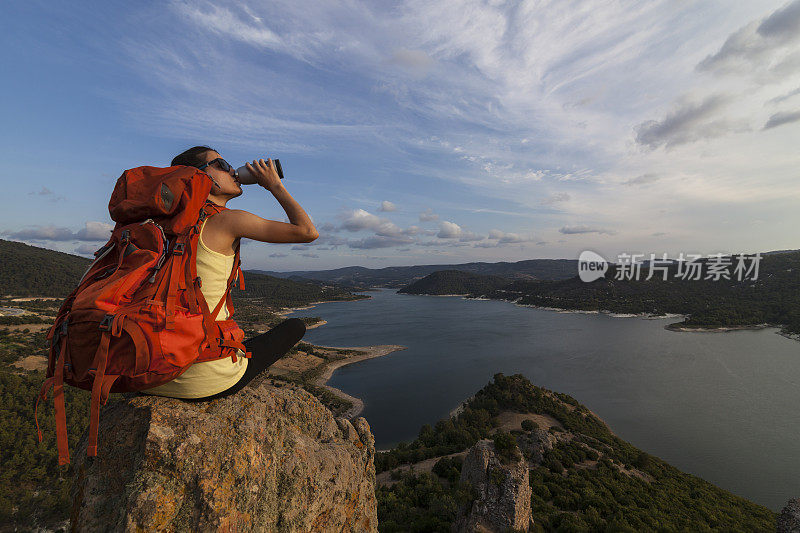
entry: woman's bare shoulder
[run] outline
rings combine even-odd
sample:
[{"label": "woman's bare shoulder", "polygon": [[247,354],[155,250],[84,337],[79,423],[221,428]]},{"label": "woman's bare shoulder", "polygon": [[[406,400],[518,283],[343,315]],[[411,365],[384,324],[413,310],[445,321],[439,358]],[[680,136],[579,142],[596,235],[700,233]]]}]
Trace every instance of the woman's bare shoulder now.
[{"label": "woman's bare shoulder", "polygon": [[217,220],[214,225],[220,233],[225,234],[227,239],[246,238],[262,242],[283,243],[291,243],[310,242],[317,238],[316,231],[313,227],[311,229],[289,223],[265,219],[248,211],[233,209],[227,209],[211,218]]},{"label": "woman's bare shoulder", "polygon": [[229,223],[225,221],[227,210],[215,215],[206,220],[203,226],[202,235],[203,244],[213,251],[226,255],[234,255],[236,247],[238,246],[239,238],[234,236],[229,230]]}]

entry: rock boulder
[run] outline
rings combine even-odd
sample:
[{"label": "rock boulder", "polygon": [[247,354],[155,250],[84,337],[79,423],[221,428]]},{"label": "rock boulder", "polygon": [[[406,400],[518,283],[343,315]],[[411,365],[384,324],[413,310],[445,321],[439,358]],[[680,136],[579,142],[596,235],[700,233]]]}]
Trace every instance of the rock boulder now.
[{"label": "rock boulder", "polygon": [[354,531],[377,531],[377,511],[375,495],[374,442],[367,420],[336,418],[314,396],[300,388],[286,385],[278,387],[262,379],[230,397],[206,402],[186,402],[176,399],[141,395],[133,396],[109,406],[101,415],[98,458],[86,458],[86,436],[74,453],[75,471],[71,525],[74,531]]},{"label": "rock boulder", "polygon": [[800,498],[796,498],[789,501],[782,511],[777,520],[777,533],[800,533]]},{"label": "rock boulder", "polygon": [[505,465],[496,452],[494,442],[488,439],[484,439],[477,442],[469,451],[464,459],[461,471],[460,482],[470,482],[476,497],[469,508],[461,510],[461,514],[453,525],[452,530],[459,533],[492,532],[506,532],[509,528],[518,531],[528,531],[532,524],[531,501],[531,492],[527,462],[517,448],[517,459]]}]

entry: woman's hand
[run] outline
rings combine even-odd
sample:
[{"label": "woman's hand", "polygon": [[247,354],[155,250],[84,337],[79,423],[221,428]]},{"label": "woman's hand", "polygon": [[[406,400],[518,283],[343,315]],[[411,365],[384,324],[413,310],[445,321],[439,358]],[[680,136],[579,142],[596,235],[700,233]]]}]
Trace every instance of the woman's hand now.
[{"label": "woman's hand", "polygon": [[283,186],[273,161],[269,159],[265,162],[263,158],[257,161],[255,159],[252,164],[246,162],[246,166],[255,178],[256,182],[263,187],[271,191],[276,187]]}]

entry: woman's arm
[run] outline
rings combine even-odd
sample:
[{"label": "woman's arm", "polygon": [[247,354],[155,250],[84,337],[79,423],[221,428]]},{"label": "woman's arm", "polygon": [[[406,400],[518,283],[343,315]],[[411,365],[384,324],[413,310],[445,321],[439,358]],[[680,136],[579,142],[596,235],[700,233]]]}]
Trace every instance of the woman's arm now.
[{"label": "woman's arm", "polygon": [[243,237],[262,242],[281,243],[306,243],[317,239],[319,235],[311,219],[299,204],[287,191],[279,177],[272,161],[267,164],[263,159],[246,165],[255,177],[258,184],[270,191],[284,209],[291,223],[268,220],[246,211],[229,209],[214,216],[210,221],[218,220],[216,225],[225,235],[226,240],[230,242]]}]

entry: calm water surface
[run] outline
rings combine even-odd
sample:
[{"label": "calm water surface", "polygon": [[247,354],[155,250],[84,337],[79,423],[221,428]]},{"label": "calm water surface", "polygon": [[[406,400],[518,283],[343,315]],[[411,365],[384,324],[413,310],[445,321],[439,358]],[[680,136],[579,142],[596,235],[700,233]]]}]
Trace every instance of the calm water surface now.
[{"label": "calm water surface", "polygon": [[320,316],[329,323],[307,332],[304,341],[326,346],[405,345],[409,349],[339,368],[328,383],[365,401],[364,413],[375,436],[377,450],[415,439],[421,426],[444,418],[462,401],[491,381],[494,373],[523,374],[535,385],[570,394],[605,420],[619,437],[687,472],[777,511],[791,498],[800,496],[800,343],[775,334],[775,329],[718,333],[670,332],[663,327],[676,319],[615,318],[607,315],[564,313],[521,307],[507,302],[467,300],[457,297],[397,295],[395,289],[372,290],[370,300],[325,303],[289,316]]}]

